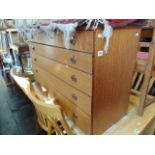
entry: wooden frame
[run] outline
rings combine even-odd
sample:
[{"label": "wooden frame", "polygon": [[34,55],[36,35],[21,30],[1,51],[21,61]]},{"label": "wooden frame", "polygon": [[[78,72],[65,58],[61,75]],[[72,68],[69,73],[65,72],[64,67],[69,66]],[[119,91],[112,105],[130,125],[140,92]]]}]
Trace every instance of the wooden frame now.
[{"label": "wooden frame", "polygon": [[[132,89],[132,93],[133,93],[140,96],[140,101],[138,109],[138,113],[139,115],[143,115],[145,106],[149,105],[150,104],[155,101],[155,97],[148,95],[148,93],[153,85],[153,84],[155,80],[154,72],[155,72],[154,68],[155,56],[155,42],[154,38],[155,34],[155,29],[153,29],[152,38],[152,42],[150,43],[142,42],[140,43],[140,47],[147,47],[149,48],[149,52],[148,59],[147,61],[137,61],[136,67],[135,71],[136,71],[133,78],[133,83],[131,84],[134,84],[135,80],[137,80],[134,89]],[[140,87],[142,80],[143,80],[142,86],[140,90],[141,91],[137,91],[137,88]],[[138,73],[140,73],[140,75],[138,79],[136,78]],[[144,80],[142,79],[144,78]],[[146,30],[145,31],[146,33]]]}]

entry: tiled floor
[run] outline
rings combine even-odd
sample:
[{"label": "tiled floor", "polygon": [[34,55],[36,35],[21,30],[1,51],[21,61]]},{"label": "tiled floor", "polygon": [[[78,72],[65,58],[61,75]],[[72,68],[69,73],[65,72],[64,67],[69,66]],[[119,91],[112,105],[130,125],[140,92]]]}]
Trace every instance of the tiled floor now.
[{"label": "tiled floor", "polygon": [[35,126],[36,118],[34,108],[32,104],[29,100],[17,86],[13,88],[9,86],[8,88],[2,76],[0,71],[0,135],[31,135],[35,134]]}]

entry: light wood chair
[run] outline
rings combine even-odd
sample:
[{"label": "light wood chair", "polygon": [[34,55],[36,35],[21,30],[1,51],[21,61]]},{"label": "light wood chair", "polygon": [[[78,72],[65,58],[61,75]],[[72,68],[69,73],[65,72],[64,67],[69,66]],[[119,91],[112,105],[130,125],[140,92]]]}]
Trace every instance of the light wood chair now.
[{"label": "light wood chair", "polygon": [[31,96],[30,96],[36,110],[37,118],[36,132],[38,133],[39,132],[41,128],[45,130],[49,135],[54,134],[58,134],[62,135],[69,134],[73,134],[72,131],[72,130],[67,123],[65,119],[64,114],[62,108],[58,105],[56,105],[52,100],[51,104],[48,104],[44,102],[41,98],[43,98],[39,95],[38,94],[40,93],[36,93],[33,86],[30,81],[30,85],[28,89],[29,89]]},{"label": "light wood chair", "polygon": [[152,88],[155,81],[155,44],[155,29],[151,29],[152,31],[152,33],[149,32],[151,32],[149,28],[147,34],[147,29],[145,29],[145,31],[144,35],[147,36],[147,35],[152,37],[152,42],[140,42],[140,47],[149,48],[148,55],[148,56],[146,60],[137,59],[136,67],[135,68],[135,72],[133,78],[132,87],[132,91],[130,91],[134,94],[139,95],[140,99],[140,101],[138,109],[138,113],[139,115],[143,115],[144,109],[145,107],[155,101],[155,97],[148,94]]}]

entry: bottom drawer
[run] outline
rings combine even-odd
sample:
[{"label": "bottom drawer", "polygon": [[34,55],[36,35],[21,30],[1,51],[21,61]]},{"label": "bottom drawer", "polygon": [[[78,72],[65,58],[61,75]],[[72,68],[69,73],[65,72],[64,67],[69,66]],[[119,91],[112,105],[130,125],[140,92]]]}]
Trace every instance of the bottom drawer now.
[{"label": "bottom drawer", "polygon": [[39,76],[35,76],[35,79],[38,83],[46,88],[47,88],[48,91],[56,98],[56,102],[63,108],[63,110],[68,117],[76,124],[87,134],[91,134],[91,117],[89,116],[84,112],[80,110],[81,109],[76,106],[76,105],[71,102],[65,97],[57,91],[52,89],[52,86],[51,88],[48,82],[47,84],[47,81],[43,79],[38,77]]},{"label": "bottom drawer", "polygon": [[57,93],[55,94],[57,95],[55,95],[57,99],[58,104],[61,105],[61,106],[63,109],[66,115],[73,121],[87,134],[91,134],[91,117],[86,114],[82,111],[76,106],[66,99],[61,94]]}]

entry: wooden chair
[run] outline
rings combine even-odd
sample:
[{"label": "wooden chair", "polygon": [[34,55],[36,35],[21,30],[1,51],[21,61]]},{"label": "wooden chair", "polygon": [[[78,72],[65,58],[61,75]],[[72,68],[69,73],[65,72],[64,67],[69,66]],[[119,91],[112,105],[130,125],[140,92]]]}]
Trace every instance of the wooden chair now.
[{"label": "wooden chair", "polygon": [[30,96],[36,110],[37,118],[36,132],[38,133],[39,132],[41,128],[45,130],[49,135],[54,134],[58,134],[62,135],[67,134],[73,134],[71,129],[67,123],[65,119],[64,114],[62,108],[58,105],[56,105],[52,100],[51,104],[44,103],[46,102],[41,100],[42,97],[35,92],[34,89],[33,85],[30,84],[30,87],[28,88],[30,92],[31,96]]},{"label": "wooden chair", "polygon": [[140,96],[140,101],[138,109],[138,113],[139,115],[143,115],[144,110],[145,106],[149,105],[150,104],[155,101],[155,97],[147,94],[150,92],[150,91],[154,83],[155,79],[155,65],[154,67],[155,61],[155,39],[154,41],[155,33],[155,29],[151,29],[151,32],[150,29],[144,29],[145,33],[142,32],[142,35],[152,37],[152,42],[140,42],[140,47],[149,48],[148,55],[147,59],[146,60],[138,59],[136,64],[135,71],[133,78],[132,89],[132,93]]}]

